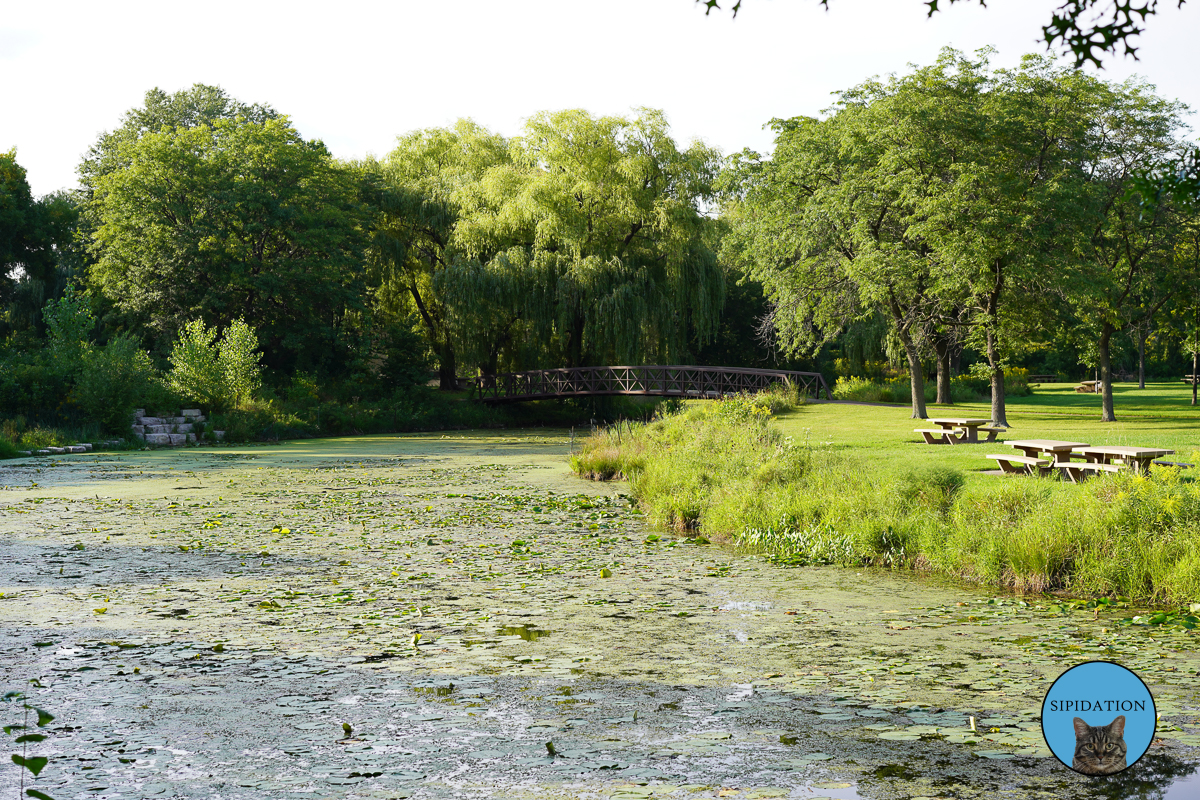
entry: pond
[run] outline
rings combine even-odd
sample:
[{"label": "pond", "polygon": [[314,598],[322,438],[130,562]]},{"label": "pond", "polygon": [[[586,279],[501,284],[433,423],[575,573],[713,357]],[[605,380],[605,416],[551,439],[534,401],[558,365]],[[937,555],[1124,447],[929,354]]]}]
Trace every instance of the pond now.
[{"label": "pond", "polygon": [[[57,718],[37,751],[51,760],[34,786],[56,798],[340,798],[545,797],[678,798],[1151,797],[1173,800],[1200,795],[1200,705],[1194,632],[1117,624],[1129,610],[1080,610],[904,573],[776,566],[757,557],[651,530],[617,484],[587,483],[568,472],[566,433],[539,431],[365,437],[248,447],[77,455],[0,464],[0,654],[4,690],[22,689]],[[1073,774],[1048,755],[1037,720],[1043,694],[1057,675],[1076,662],[1114,660],[1138,671],[1153,691],[1161,716],[1157,741],[1140,764],[1114,778],[1098,780]],[[16,785],[17,769],[4,758],[0,786]]]}]

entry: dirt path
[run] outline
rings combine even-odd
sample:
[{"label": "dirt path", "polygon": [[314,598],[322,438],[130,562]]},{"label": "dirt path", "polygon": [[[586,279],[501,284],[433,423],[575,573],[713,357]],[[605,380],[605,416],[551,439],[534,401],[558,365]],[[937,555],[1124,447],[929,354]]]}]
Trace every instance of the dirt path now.
[{"label": "dirt path", "polygon": [[[4,690],[24,688],[58,718],[40,752],[52,758],[35,787],[62,798],[737,797],[1192,797],[1200,742],[1195,633],[1117,625],[1124,612],[1061,611],[946,583],[883,572],[779,568],[757,558],[650,532],[620,494],[623,486],[580,482],[565,469],[566,439],[542,434],[371,437],[235,449],[91,455],[0,464],[0,675]],[[1139,765],[1115,779],[1093,783],[1048,758],[1036,717],[1052,678],[1075,662],[1099,658],[1118,661],[1142,674],[1159,702],[1161,741]],[[15,785],[16,769],[4,759],[0,787]]]}]

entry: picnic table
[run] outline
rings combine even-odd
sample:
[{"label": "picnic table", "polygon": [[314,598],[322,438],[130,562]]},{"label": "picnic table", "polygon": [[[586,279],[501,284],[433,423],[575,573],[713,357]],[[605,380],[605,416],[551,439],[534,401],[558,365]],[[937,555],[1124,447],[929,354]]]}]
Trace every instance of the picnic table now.
[{"label": "picnic table", "polygon": [[1072,454],[1083,456],[1087,463],[1119,466],[1126,465],[1138,474],[1145,474],[1149,469],[1150,463],[1156,459],[1166,455],[1173,454],[1175,450],[1158,448],[1148,448],[1128,446],[1103,446],[1091,447],[1086,445],[1075,449]]},{"label": "picnic table", "polygon": [[1082,382],[1075,388],[1076,393],[1095,393],[1100,391],[1101,382],[1093,380],[1080,381]]},{"label": "picnic table", "polygon": [[988,434],[985,441],[990,442],[995,441],[996,435],[1007,429],[989,426],[990,419],[960,418],[928,418],[928,422],[938,425],[938,429],[914,429],[914,431],[922,434],[927,444],[957,444],[965,442],[974,443],[979,443],[978,434],[981,430]]},{"label": "picnic table", "polygon": [[1013,440],[1006,443],[1022,453],[1022,455],[1004,454],[989,454],[987,458],[996,459],[1003,471],[1007,473],[1032,474],[1036,471],[1043,475],[1054,468],[1070,463],[1070,455],[1074,449],[1089,447],[1087,443],[1052,440],[1033,439],[1031,440]]}]

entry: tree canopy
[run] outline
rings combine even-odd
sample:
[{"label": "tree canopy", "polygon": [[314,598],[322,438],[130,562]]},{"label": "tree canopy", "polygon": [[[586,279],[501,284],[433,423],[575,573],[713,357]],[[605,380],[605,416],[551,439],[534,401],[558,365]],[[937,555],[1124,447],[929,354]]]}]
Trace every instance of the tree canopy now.
[{"label": "tree canopy", "polygon": [[366,273],[363,258],[369,213],[360,199],[356,173],[334,162],[322,142],[303,140],[286,118],[273,116],[259,122],[241,117],[159,130],[119,141],[113,155],[119,167],[96,176],[92,201],[95,224],[91,278],[95,285],[138,325],[149,331],[160,345],[171,340],[187,321],[198,319],[224,328],[239,316],[254,320],[273,368],[308,367],[337,353],[338,329],[349,309],[360,307]]},{"label": "tree canopy", "polygon": [[870,81],[842,94],[826,119],[775,120],[776,148],[770,159],[746,152],[734,160],[727,175],[733,228],[724,251],[762,282],[774,304],[773,325],[787,348],[809,352],[838,336],[851,323],[886,313],[908,357],[914,416],[925,416],[920,362],[944,326],[959,326],[988,362],[994,422],[1004,424],[1004,369],[1025,342],[1047,334],[1055,296],[1076,304],[1075,330],[1093,335],[1101,369],[1108,376],[1108,338],[1131,321],[1135,298],[1145,299],[1150,314],[1162,306],[1165,289],[1153,289],[1152,281],[1169,283],[1166,205],[1147,212],[1128,191],[1138,171],[1155,167],[1179,150],[1180,109],[1138,83],[1112,85],[1072,70],[1056,69],[1047,58],[1027,57],[1018,70],[989,70],[986,50],[973,59],[947,49],[936,64],[884,82]]}]

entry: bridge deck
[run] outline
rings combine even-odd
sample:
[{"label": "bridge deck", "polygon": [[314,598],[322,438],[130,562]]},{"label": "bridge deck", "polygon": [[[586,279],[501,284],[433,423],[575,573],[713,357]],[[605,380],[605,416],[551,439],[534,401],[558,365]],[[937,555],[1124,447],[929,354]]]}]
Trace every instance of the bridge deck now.
[{"label": "bridge deck", "polygon": [[492,381],[473,383],[472,394],[487,402],[507,402],[583,396],[639,395],[690,398],[718,398],[726,395],[762,391],[774,384],[794,385],[801,394],[818,399],[823,392],[827,399],[832,399],[824,377],[818,373],[742,368],[675,365],[653,365],[568,368],[497,374]]}]

